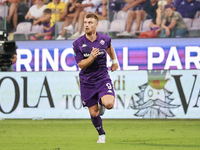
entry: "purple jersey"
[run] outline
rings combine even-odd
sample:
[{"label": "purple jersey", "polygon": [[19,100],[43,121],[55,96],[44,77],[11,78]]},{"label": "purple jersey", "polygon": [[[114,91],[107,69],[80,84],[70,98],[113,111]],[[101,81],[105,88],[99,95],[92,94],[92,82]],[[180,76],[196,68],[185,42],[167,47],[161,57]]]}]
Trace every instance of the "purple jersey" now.
[{"label": "purple jersey", "polygon": [[51,21],[47,21],[49,22],[45,22],[43,25],[43,27],[44,33],[49,32],[53,33],[52,34],[52,36],[55,32],[55,23]]},{"label": "purple jersey", "polygon": [[103,34],[97,33],[97,38],[96,40],[92,42],[85,37],[87,36],[84,35],[80,37],[75,41],[73,42],[73,46],[75,58],[77,65],[81,60],[86,59],[91,55],[92,48],[99,48],[100,53],[98,56],[91,65],[86,68],[81,70],[79,75],[80,79],[80,81],[82,81],[85,83],[98,83],[102,81],[110,78],[108,74],[108,70],[106,62],[107,62],[106,55],[107,57],[107,51],[106,53],[107,48],[110,48],[111,44],[111,38],[108,36]]}]

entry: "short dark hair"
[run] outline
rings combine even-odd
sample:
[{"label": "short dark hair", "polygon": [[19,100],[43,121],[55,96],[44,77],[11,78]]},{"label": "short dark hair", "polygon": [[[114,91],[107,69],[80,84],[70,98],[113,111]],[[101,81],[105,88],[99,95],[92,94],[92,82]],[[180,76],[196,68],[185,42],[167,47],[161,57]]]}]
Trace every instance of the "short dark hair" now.
[{"label": "short dark hair", "polygon": [[167,8],[171,8],[172,10],[173,6],[170,4],[166,4],[164,8],[165,11]]},{"label": "short dark hair", "polygon": [[99,20],[97,15],[93,13],[89,13],[85,15],[85,18],[94,18],[98,23],[98,19]]},{"label": "short dark hair", "polygon": [[52,10],[47,8],[47,9],[44,10],[43,13],[50,14],[52,13]]}]

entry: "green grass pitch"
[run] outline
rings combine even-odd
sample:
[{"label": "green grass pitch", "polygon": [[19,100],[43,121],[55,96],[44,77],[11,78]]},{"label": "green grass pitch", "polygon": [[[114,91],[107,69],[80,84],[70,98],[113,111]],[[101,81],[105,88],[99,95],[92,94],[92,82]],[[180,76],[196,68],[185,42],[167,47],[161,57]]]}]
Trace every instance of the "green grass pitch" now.
[{"label": "green grass pitch", "polygon": [[106,134],[106,144],[98,144],[96,143],[98,135],[90,120],[85,120],[4,120],[0,121],[0,150],[200,150],[200,120],[147,120],[141,119],[133,120],[113,120],[103,119],[103,123]]}]

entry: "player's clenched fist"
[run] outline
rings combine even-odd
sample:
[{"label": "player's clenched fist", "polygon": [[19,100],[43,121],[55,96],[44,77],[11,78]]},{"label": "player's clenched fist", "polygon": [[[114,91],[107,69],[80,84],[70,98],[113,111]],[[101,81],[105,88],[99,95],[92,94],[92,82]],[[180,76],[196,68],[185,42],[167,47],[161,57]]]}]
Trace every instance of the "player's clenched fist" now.
[{"label": "player's clenched fist", "polygon": [[95,59],[99,54],[99,48],[94,48],[93,46],[91,53],[91,54]]}]

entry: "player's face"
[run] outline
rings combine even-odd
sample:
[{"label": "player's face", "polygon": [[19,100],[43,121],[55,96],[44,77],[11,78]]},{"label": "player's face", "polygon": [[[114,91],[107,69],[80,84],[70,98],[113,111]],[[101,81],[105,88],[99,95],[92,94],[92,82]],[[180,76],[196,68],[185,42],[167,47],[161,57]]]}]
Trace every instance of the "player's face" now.
[{"label": "player's face", "polygon": [[96,32],[97,24],[97,20],[96,20],[93,18],[84,18],[84,30],[86,34],[92,34]]}]

